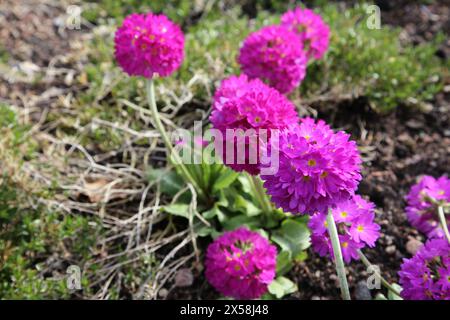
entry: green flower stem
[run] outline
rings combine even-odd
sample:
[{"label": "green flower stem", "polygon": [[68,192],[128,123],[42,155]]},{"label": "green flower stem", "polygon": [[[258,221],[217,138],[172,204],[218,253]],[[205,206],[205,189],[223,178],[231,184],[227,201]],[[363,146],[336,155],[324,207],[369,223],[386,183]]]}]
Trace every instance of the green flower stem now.
[{"label": "green flower stem", "polygon": [[248,174],[253,191],[254,195],[256,198],[263,212],[266,216],[268,218],[272,212],[272,208],[271,204],[268,199],[261,180],[259,177]]},{"label": "green flower stem", "polygon": [[[191,183],[197,191],[200,196],[204,197],[203,190],[199,186],[197,182],[186,167],[182,162],[177,152],[174,151],[171,141],[168,136],[161,121],[157,108],[156,104],[154,88],[154,83],[153,79],[147,79],[146,84],[146,91],[147,99],[150,109],[156,128],[160,133],[164,143],[169,151],[168,158],[174,165],[180,169],[181,173],[187,182]],[[174,164],[172,160],[174,160]]]},{"label": "green flower stem", "polygon": [[[384,286],[389,290],[396,295],[400,297],[400,292],[399,292],[393,287],[389,284],[389,282],[382,277],[381,274],[378,273],[374,267],[373,269],[376,275],[380,280],[383,285]],[[361,250],[358,250],[358,253],[364,265],[368,268],[372,266],[372,265],[368,259],[363,253]]]},{"label": "green flower stem", "polygon": [[347,300],[351,300],[350,295],[349,289],[345,272],[345,268],[342,253],[336,225],[333,217],[331,208],[328,208],[327,223],[328,232],[331,240],[335,261],[337,275],[338,275],[341,292],[342,299]]},{"label": "green flower stem", "polygon": [[445,216],[443,207],[440,204],[437,209],[440,221],[441,226],[449,243],[450,243],[450,235],[447,224],[446,218]]}]

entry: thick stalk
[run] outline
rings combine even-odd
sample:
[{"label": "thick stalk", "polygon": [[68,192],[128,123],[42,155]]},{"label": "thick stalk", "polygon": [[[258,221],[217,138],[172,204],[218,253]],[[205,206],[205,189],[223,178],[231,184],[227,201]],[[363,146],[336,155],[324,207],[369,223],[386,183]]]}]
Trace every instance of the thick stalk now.
[{"label": "thick stalk", "polygon": [[192,184],[197,191],[199,195],[204,196],[203,191],[199,186],[196,180],[192,176],[189,171],[186,167],[182,162],[178,154],[174,150],[171,141],[168,136],[162,123],[157,109],[155,97],[154,87],[154,83],[153,79],[147,79],[146,84],[146,89],[147,99],[150,109],[156,128],[161,135],[163,141],[169,152],[168,157],[169,161],[173,159],[176,163],[174,165],[180,169],[183,176],[187,181]]},{"label": "thick stalk", "polygon": [[[384,286],[389,290],[396,295],[400,297],[400,292],[398,292],[395,288],[390,285],[388,281],[383,278],[380,273],[377,272],[375,268],[373,268],[373,270],[376,275],[380,280],[383,285]],[[368,268],[372,266],[373,266],[368,259],[362,252],[361,250],[358,250],[358,253],[364,265]]]},{"label": "thick stalk", "polygon": [[336,270],[339,281],[341,292],[342,299],[347,300],[351,300],[350,295],[349,289],[345,272],[345,268],[342,253],[339,239],[336,225],[333,217],[331,208],[328,208],[327,225],[328,231],[332,245],[335,261]]},{"label": "thick stalk", "polygon": [[437,209],[440,221],[441,226],[448,241],[450,244],[450,234],[448,229],[447,222],[444,212],[443,208],[440,204]]}]

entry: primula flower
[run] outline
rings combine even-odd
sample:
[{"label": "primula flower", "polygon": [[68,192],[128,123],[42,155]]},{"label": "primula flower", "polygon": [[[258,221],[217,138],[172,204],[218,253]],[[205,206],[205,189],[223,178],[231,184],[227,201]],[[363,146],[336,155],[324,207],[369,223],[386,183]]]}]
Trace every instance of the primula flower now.
[{"label": "primula flower", "polygon": [[[406,214],[409,221],[413,226],[431,238],[438,237],[444,237],[444,232],[440,226],[439,219],[437,212],[437,203],[448,204],[450,201],[450,180],[445,175],[437,179],[430,176],[424,176],[420,181],[420,182],[413,186],[406,198],[407,203]],[[447,223],[450,227],[450,218],[447,216]]]},{"label": "primula flower", "polygon": [[267,192],[276,206],[287,212],[312,214],[319,210],[323,212],[331,205],[349,199],[353,194],[361,178],[360,167],[361,160],[355,142],[349,140],[349,135],[343,132],[334,133],[324,121],[320,120],[316,123],[312,118],[305,118],[300,120],[300,124],[281,131],[279,141],[279,167],[278,172],[272,175],[262,175]]},{"label": "primula flower", "polygon": [[330,36],[330,28],[323,20],[321,16],[308,9],[296,8],[296,9],[289,11],[282,15],[281,20],[281,25],[296,33],[299,37],[306,52],[309,58],[321,59],[328,48]]},{"label": "primula flower", "polygon": [[267,26],[249,35],[245,40],[241,48],[238,58],[238,62],[241,66],[243,72],[252,78],[259,78],[282,93],[287,93],[293,90],[304,78],[306,73],[307,57],[303,49],[301,40],[296,34],[281,26]]},{"label": "primula flower", "polygon": [[179,26],[172,22],[165,15],[156,15],[152,13],[145,14],[131,14],[125,18],[121,27],[116,31],[115,38],[115,57],[122,69],[131,76],[142,76],[147,78],[151,78],[157,75],[165,77],[169,75],[179,68],[184,58],[184,36]]},{"label": "primula flower", "polygon": [[214,95],[213,104],[213,109],[210,119],[214,128],[221,131],[225,141],[226,139],[226,131],[231,129],[234,134],[238,129],[246,130],[253,129],[255,130],[257,145],[251,145],[251,134],[245,138],[245,159],[241,159],[243,163],[239,163],[236,149],[238,145],[237,138],[231,138],[235,144],[234,154],[235,152],[234,162],[229,163],[226,161],[225,143],[223,146],[224,151],[223,153],[224,163],[230,166],[233,170],[238,171],[244,170],[252,174],[259,174],[258,156],[254,164],[252,164],[249,158],[250,150],[259,154],[259,129],[263,129],[267,130],[267,139],[270,139],[270,131],[273,129],[282,129],[298,122],[298,117],[294,106],[289,100],[274,89],[264,84],[258,79],[249,80],[245,74],[240,76],[232,76],[222,81],[220,86]]},{"label": "primula flower", "polygon": [[[380,234],[380,226],[374,222],[374,211],[375,207],[373,203],[365,200],[360,195],[354,195],[352,199],[343,201],[336,204],[331,210],[337,226],[340,243],[344,261],[348,263],[353,259],[355,260],[359,258],[357,250],[366,246],[373,247]],[[308,225],[312,233],[311,239],[314,250],[321,256],[326,256],[332,253],[332,248],[331,241],[328,234],[326,221],[327,215],[325,212],[318,212],[311,217]]]},{"label": "primula flower", "polygon": [[407,300],[450,300],[450,246],[446,240],[435,238],[427,241],[411,259],[403,259],[403,263],[399,272],[400,282],[403,288],[400,295]]},{"label": "primula flower", "polygon": [[213,287],[224,295],[239,299],[254,299],[258,298],[266,292],[269,285],[275,277],[276,259],[277,252],[275,246],[271,245],[266,238],[257,233],[242,227],[238,229],[230,232],[226,232],[209,245],[206,255],[205,268],[206,278]]}]

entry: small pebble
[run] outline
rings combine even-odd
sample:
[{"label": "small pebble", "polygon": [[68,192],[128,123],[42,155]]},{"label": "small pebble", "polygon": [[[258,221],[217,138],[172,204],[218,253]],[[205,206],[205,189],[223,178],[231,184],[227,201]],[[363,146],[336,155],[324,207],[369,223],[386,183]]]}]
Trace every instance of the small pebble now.
[{"label": "small pebble", "polygon": [[160,298],[164,299],[166,298],[168,294],[168,290],[164,288],[163,288],[159,290],[158,294],[160,297]]},{"label": "small pebble", "polygon": [[178,270],[175,276],[175,286],[180,287],[188,287],[192,285],[194,280],[194,278],[191,270],[187,268],[183,268]]},{"label": "small pebble", "polygon": [[422,243],[422,242],[414,238],[410,238],[406,244],[406,249],[409,254],[413,255],[417,254],[416,253],[423,244]]},{"label": "small pebble", "polygon": [[386,246],[385,252],[386,250],[386,253],[391,255],[395,253],[396,249],[395,245],[391,245],[387,247]]}]

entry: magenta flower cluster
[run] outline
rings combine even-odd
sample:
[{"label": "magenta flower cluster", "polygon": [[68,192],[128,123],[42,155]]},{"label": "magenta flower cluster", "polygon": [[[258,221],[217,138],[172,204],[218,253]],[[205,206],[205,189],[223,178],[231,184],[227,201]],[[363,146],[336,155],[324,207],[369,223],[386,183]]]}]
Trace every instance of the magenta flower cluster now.
[{"label": "magenta flower cluster", "polygon": [[261,79],[282,93],[288,93],[298,86],[305,77],[308,60],[312,58],[320,59],[327,50],[329,45],[330,31],[328,26],[319,15],[308,9],[296,8],[295,10],[289,11],[284,14],[281,19],[281,25],[276,25],[268,26],[250,34],[245,40],[240,50],[238,58],[238,62],[241,66],[242,71],[250,77]]},{"label": "magenta flower cluster", "polygon": [[272,175],[263,175],[264,185],[276,206],[287,212],[305,214],[312,214],[317,211],[324,212],[330,206],[350,198],[354,193],[361,178],[360,169],[361,159],[355,142],[349,140],[349,135],[341,131],[334,133],[324,121],[320,120],[316,123],[312,118],[305,118],[300,120],[300,124],[281,131],[279,141],[279,171]]},{"label": "magenta flower cluster", "polygon": [[266,82],[271,86],[275,88],[282,93],[287,93],[293,90],[304,78],[306,74],[306,68],[308,60],[300,39],[296,34],[281,26],[268,26],[249,35],[244,42],[237,60],[241,66],[243,72],[252,78],[259,78]]},{"label": "magenta flower cluster", "polygon": [[260,297],[267,292],[268,285],[272,282],[275,276],[276,260],[277,252],[275,246],[271,245],[268,240],[257,233],[242,227],[236,230],[224,233],[208,246],[206,255],[205,268],[206,278],[213,287],[224,295],[238,299],[255,299]]},{"label": "magenta flower cluster", "polygon": [[[226,131],[240,129],[244,130],[251,129],[255,129],[255,133],[258,137],[259,129],[266,129],[270,138],[270,129],[282,129],[298,122],[298,117],[293,104],[276,90],[264,84],[258,79],[249,80],[245,74],[240,76],[232,76],[222,81],[220,86],[214,95],[213,104],[213,109],[210,119],[214,127],[222,132],[224,138],[226,138]],[[228,163],[224,162],[236,171],[240,171],[244,170],[252,174],[259,174],[259,165],[257,160],[253,165],[249,160],[249,148],[255,148],[255,146],[249,146],[251,140],[246,138],[246,142],[245,159],[239,164],[236,149],[233,163]],[[226,153],[224,148],[223,156],[226,161]],[[239,145],[235,142],[235,146]]]},{"label": "magenta flower cluster", "polygon": [[147,78],[151,78],[157,75],[164,77],[169,75],[179,68],[184,58],[184,36],[180,28],[165,16],[149,13],[147,14],[131,14],[125,18],[122,25],[115,33],[115,58],[124,71],[131,76],[142,76]]},{"label": "magenta flower cluster", "polygon": [[450,300],[450,244],[444,239],[430,239],[419,250],[413,258],[409,259],[405,259],[399,272],[400,282],[403,288],[401,292],[402,298],[409,300]]},{"label": "magenta flower cluster", "polygon": [[[353,259],[355,260],[359,259],[358,250],[366,246],[373,247],[380,234],[380,226],[374,222],[375,215],[374,213],[375,205],[371,202],[367,201],[357,194],[350,199],[343,201],[337,204],[332,209],[332,213],[338,229],[340,243],[344,261],[348,263]],[[314,250],[322,256],[327,256],[333,253],[330,239],[327,230],[327,214],[318,212],[310,218],[309,224],[312,234],[311,239]]]},{"label": "magenta flower cluster", "polygon": [[296,33],[299,37],[304,49],[307,53],[308,58],[321,59],[327,50],[329,45],[330,35],[330,29],[320,16],[309,9],[296,8],[296,9],[289,11],[282,15],[281,20],[281,25]]},{"label": "magenta flower cluster", "polygon": [[[448,204],[450,203],[450,180],[445,176],[436,179],[431,176],[424,176],[420,181],[420,182],[413,186],[406,198],[407,203],[406,212],[407,217],[412,226],[413,226],[425,234],[430,238],[437,237],[444,237],[444,233],[440,225],[437,210],[437,203]],[[447,217],[447,223],[450,228],[450,217]]]}]

